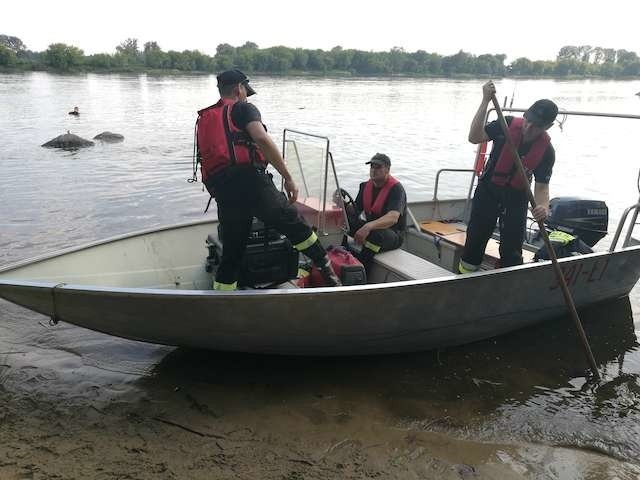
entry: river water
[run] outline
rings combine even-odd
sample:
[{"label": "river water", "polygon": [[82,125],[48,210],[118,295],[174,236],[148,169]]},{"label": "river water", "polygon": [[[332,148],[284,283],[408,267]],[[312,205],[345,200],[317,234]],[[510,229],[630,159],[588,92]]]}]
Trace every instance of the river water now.
[{"label": "river water", "polygon": [[[586,366],[569,319],[464,347],[411,355],[361,359],[279,359],[185,351],[116,339],[67,325],[49,327],[44,318],[1,301],[0,305],[0,385],[14,396],[43,395],[80,403],[114,401],[122,392],[141,391],[179,378],[188,384],[206,384],[254,404],[272,404],[284,397],[296,408],[304,408],[304,394],[322,389],[355,406],[351,416],[365,419],[375,407],[379,420],[399,428],[437,431],[472,440],[554,445],[599,452],[619,460],[624,467],[615,474],[636,478],[640,471],[640,349],[637,339],[640,324],[640,286],[628,298],[581,313],[605,381],[597,387],[585,382]],[[217,100],[214,76],[84,75],[65,76],[42,73],[0,74],[0,170],[0,265],[70,246],[139,229],[200,218],[207,199],[199,184],[189,184],[195,112]],[[251,81],[258,93],[252,100],[261,110],[272,137],[280,144],[284,127],[328,136],[342,186],[353,192],[368,173],[364,162],[378,151],[389,154],[393,173],[404,182],[410,200],[432,198],[435,173],[440,168],[471,168],[475,149],[466,140],[468,126],[481,98],[481,80],[256,78]],[[571,117],[550,131],[557,154],[550,196],[581,196],[608,201],[612,233],[622,210],[638,199],[636,179],[640,165],[635,147],[640,121]],[[498,97],[514,97],[514,107],[525,107],[538,98],[549,97],[566,110],[640,114],[640,81],[607,81],[497,80]],[[123,134],[126,141],[69,152],[40,148],[41,144],[68,130],[88,139],[105,130]],[[553,478],[609,478],[608,473],[588,472],[557,456]],[[438,196],[465,196],[468,178],[445,176]],[[518,460],[526,471],[545,462],[525,455]],[[255,397],[255,382],[277,386],[277,394],[266,388]],[[215,363],[216,374],[202,371],[201,364]],[[81,116],[66,115],[76,105]],[[606,247],[611,235],[598,246]]]}]

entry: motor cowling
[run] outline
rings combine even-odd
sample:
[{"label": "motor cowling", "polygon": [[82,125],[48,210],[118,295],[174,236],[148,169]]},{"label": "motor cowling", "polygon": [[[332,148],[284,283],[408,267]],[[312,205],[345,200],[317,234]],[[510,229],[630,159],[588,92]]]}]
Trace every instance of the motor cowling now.
[{"label": "motor cowling", "polygon": [[550,200],[550,212],[544,224],[551,230],[558,230],[566,232],[578,237],[585,243],[592,247],[607,234],[608,226],[608,208],[605,201],[585,199],[577,197],[557,197]]}]

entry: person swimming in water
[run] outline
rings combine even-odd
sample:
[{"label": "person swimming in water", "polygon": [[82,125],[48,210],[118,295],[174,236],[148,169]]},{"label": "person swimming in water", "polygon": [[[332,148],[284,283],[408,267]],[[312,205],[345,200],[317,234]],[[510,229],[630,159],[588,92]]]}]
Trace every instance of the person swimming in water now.
[{"label": "person swimming in water", "polygon": [[69,115],[73,115],[78,116],[80,115],[79,109],[76,105],[73,110],[73,111],[68,112]]}]

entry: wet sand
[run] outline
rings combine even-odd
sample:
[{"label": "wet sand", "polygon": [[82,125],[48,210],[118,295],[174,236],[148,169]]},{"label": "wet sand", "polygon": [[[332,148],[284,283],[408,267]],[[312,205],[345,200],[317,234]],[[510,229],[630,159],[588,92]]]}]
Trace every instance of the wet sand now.
[{"label": "wet sand", "polygon": [[[542,410],[556,406],[535,393],[544,385],[556,392],[566,391],[567,380],[582,373],[580,351],[560,348],[570,337],[564,334],[551,335],[530,348],[522,346],[526,333],[443,351],[401,356],[328,359],[254,356],[179,349],[129,342],[66,325],[49,326],[44,318],[2,301],[0,311],[3,324],[0,359],[0,479],[209,479],[213,478],[270,479],[396,478],[400,479],[621,478],[640,478],[640,465],[630,449],[616,450],[604,432],[582,437],[575,433],[590,426],[581,424],[579,413],[572,417],[576,431],[538,431],[533,418],[546,415],[530,406],[540,401]],[[606,337],[616,348],[600,345],[595,352],[598,358],[606,357],[614,370],[622,352],[637,347],[632,320]],[[557,355],[552,361],[533,355],[552,351]],[[547,335],[555,330],[547,328],[532,334]],[[576,392],[589,390],[578,384]]]}]

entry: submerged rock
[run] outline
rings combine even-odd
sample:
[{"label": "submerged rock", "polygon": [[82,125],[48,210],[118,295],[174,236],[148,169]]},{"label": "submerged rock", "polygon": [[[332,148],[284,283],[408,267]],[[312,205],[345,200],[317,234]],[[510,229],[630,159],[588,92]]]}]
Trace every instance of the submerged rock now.
[{"label": "submerged rock", "polygon": [[69,149],[75,149],[85,147],[93,146],[94,142],[87,140],[76,135],[68,132],[67,133],[59,136],[43,144],[42,147],[56,148]]},{"label": "submerged rock", "polygon": [[124,136],[120,134],[107,131],[105,131],[93,137],[94,140],[98,140],[103,142],[107,142],[111,143],[120,142],[124,140]]}]

